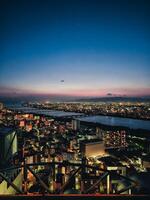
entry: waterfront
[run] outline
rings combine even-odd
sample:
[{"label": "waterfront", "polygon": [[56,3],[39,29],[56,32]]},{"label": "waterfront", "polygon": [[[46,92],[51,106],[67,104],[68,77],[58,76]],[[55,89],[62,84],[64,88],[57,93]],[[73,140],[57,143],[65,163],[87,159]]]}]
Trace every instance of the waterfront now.
[{"label": "waterfront", "polygon": [[150,130],[150,121],[142,120],[133,119],[127,118],[116,117],[106,116],[86,116],[88,117],[77,118],[81,121],[87,122],[98,123],[103,125],[112,126],[120,126],[132,129],[137,129]]}]

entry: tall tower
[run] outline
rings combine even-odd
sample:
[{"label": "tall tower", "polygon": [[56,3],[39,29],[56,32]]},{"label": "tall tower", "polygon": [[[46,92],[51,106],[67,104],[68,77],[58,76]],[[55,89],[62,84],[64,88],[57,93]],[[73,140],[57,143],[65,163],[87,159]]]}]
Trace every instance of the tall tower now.
[{"label": "tall tower", "polygon": [[77,130],[80,129],[80,121],[76,119],[73,119],[72,122],[72,128],[73,130]]},{"label": "tall tower", "polygon": [[98,139],[103,140],[103,135],[102,130],[98,127],[96,127],[96,135]]}]

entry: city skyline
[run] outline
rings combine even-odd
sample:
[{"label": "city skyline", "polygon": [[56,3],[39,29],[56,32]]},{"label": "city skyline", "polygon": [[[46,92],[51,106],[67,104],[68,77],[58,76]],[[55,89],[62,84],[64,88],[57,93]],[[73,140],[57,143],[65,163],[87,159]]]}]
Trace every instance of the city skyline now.
[{"label": "city skyline", "polygon": [[149,20],[150,18],[148,1],[110,1],[111,0],[103,1],[81,1],[76,0],[68,1],[67,0],[61,1],[16,1],[1,1],[2,29],[0,55],[0,63],[1,67],[0,80],[0,95],[24,95],[29,94],[79,96],[150,96],[150,70],[149,66],[150,62],[150,52],[149,48],[150,42],[150,36]]}]

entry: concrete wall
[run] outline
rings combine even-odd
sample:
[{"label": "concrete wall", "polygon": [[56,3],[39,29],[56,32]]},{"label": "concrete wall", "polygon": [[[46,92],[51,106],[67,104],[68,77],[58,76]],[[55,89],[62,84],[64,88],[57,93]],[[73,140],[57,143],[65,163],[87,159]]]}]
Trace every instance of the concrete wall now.
[{"label": "concrete wall", "polygon": [[86,157],[90,157],[101,156],[105,154],[105,148],[103,143],[101,142],[96,142],[94,143],[89,143],[85,145],[85,155]]}]

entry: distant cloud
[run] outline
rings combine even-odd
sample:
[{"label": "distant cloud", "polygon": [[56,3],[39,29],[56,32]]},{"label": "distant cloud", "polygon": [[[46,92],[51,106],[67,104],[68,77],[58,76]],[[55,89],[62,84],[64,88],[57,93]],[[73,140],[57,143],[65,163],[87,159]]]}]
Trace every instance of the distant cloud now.
[{"label": "distant cloud", "polygon": [[113,96],[113,94],[111,93],[107,93],[107,96]]},{"label": "distant cloud", "polygon": [[[141,96],[149,96],[150,94],[150,88],[139,88],[138,90],[133,88],[117,89],[110,88],[109,90],[105,89],[95,88],[91,89],[93,88],[71,88],[73,87],[67,88],[58,88],[51,88],[49,92],[48,89],[43,91],[42,89],[38,90],[30,89],[29,88],[27,89],[1,85],[0,88],[0,95],[3,96],[11,96],[30,95],[41,95],[66,96],[72,96],[97,97],[122,97]],[[63,82],[65,80],[62,80],[62,84]]]},{"label": "distant cloud", "polygon": [[13,88],[4,86],[0,86],[0,94],[4,94],[13,93],[17,93],[18,91],[18,89]]},{"label": "distant cloud", "polygon": [[13,96],[20,95],[28,93],[32,93],[28,91],[25,91],[27,90],[17,88],[4,86],[0,86],[0,95],[2,95],[6,96],[4,95],[8,96],[6,95]]}]

